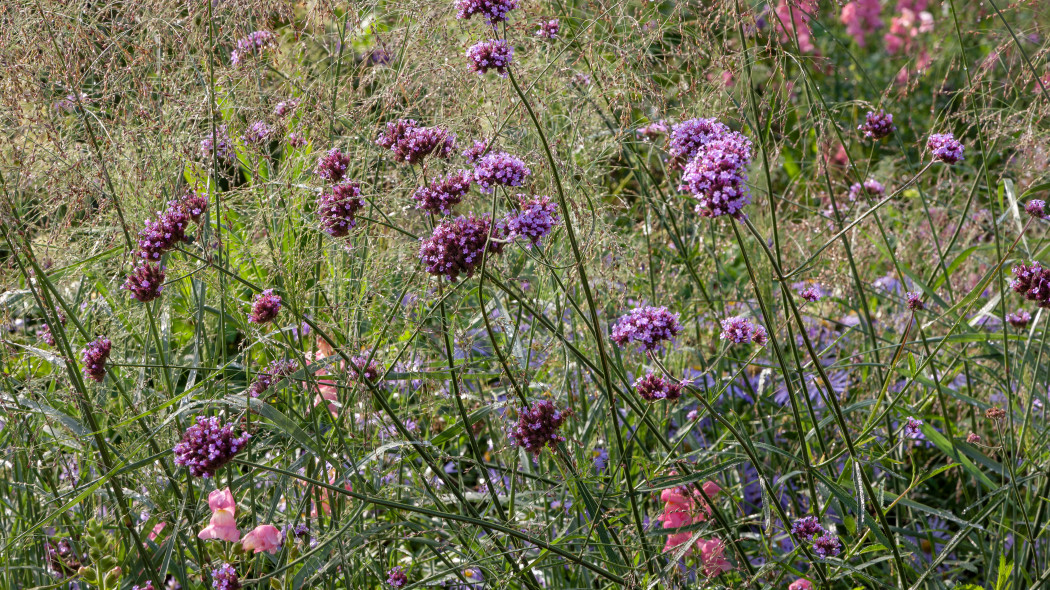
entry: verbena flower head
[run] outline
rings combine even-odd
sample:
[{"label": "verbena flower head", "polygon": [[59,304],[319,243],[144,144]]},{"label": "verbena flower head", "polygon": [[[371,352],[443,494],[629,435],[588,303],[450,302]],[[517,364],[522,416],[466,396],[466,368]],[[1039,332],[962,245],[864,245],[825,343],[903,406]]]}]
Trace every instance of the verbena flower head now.
[{"label": "verbena flower head", "polygon": [[234,152],[232,143],[229,137],[227,126],[223,124],[216,126],[214,136],[209,131],[206,137],[200,141],[200,147],[203,158],[212,158],[213,151],[217,159],[225,161],[231,159]]},{"label": "verbena flower head", "polygon": [[414,120],[408,118],[386,123],[386,129],[377,139],[376,144],[391,151],[395,161],[411,164],[418,164],[429,155],[433,154],[440,158],[446,159],[454,153],[456,136],[447,130],[439,127],[422,127]]},{"label": "verbena flower head", "polygon": [[663,377],[649,372],[648,374],[634,381],[634,386],[639,395],[644,399],[651,402],[663,399],[672,400],[676,400],[681,396],[682,388],[680,384],[664,379]]},{"label": "verbena flower head", "polygon": [[332,148],[323,156],[319,159],[315,172],[320,178],[333,183],[337,183],[343,180],[351,160],[348,155],[343,153],[337,148]]},{"label": "verbena flower head", "polygon": [[[454,283],[461,274],[471,277],[481,261],[486,242],[489,242],[489,252],[495,254],[502,253],[504,244],[501,240],[506,237],[505,228],[498,224],[495,228],[488,217],[479,217],[472,214],[441,222],[430,237],[421,242],[420,257],[428,273],[437,276],[444,276]],[[493,241],[488,239],[491,234]]]},{"label": "verbena flower head", "polygon": [[750,194],[748,189],[746,168],[751,159],[751,142],[744,136],[736,132],[729,132],[720,138],[710,141],[701,147],[699,153],[685,167],[679,189],[691,193],[699,201],[695,211],[705,217],[715,217],[730,215],[736,218],[744,218],[743,207],[750,203]]},{"label": "verbena flower head", "polygon": [[930,149],[935,159],[951,165],[964,160],[964,146],[950,133],[944,134],[934,134],[930,136],[927,145],[928,149]]},{"label": "verbena flower head", "polygon": [[460,203],[469,190],[474,180],[472,170],[460,170],[449,173],[445,178],[432,180],[429,186],[419,187],[412,196],[417,202],[418,209],[434,214],[439,213],[450,215],[454,206]]},{"label": "verbena flower head", "polygon": [[818,285],[812,285],[801,290],[800,295],[805,301],[813,303],[819,301],[822,296],[822,291]]},{"label": "verbena flower head", "polygon": [[518,213],[508,216],[506,226],[509,232],[508,238],[513,239],[520,237],[525,238],[528,242],[525,246],[538,246],[541,239],[549,234],[559,222],[558,207],[548,196],[535,196],[531,198],[525,195],[518,195],[521,209]]},{"label": "verbena flower head", "polygon": [[388,585],[394,588],[401,588],[408,583],[408,578],[401,566],[396,566],[387,572],[388,577],[386,581]]},{"label": "verbena flower head", "polygon": [[749,319],[743,316],[734,316],[721,320],[721,324],[722,330],[720,334],[720,338],[738,344],[744,344],[752,342],[760,345],[764,345],[768,336],[764,328],[756,325]]},{"label": "verbena flower head", "polygon": [[637,343],[644,351],[651,351],[657,349],[664,341],[672,341],[682,330],[679,320],[679,314],[672,313],[665,307],[644,306],[633,309],[626,315],[620,318],[612,330],[611,339],[622,348],[632,343]]},{"label": "verbena flower head", "polygon": [[268,391],[273,384],[282,378],[297,371],[299,367],[298,362],[278,359],[271,362],[266,369],[263,370],[249,388],[250,397],[258,397]]},{"label": "verbena flower head", "polygon": [[163,267],[153,263],[143,263],[136,267],[128,277],[123,285],[122,289],[128,290],[133,298],[143,303],[147,303],[159,297],[163,289],[163,284],[166,278]]},{"label": "verbena flower head", "polygon": [[866,179],[863,184],[859,183],[852,184],[850,188],[848,197],[850,201],[855,201],[862,196],[866,196],[878,198],[884,195],[885,191],[885,186],[873,179]]},{"label": "verbena flower head", "polygon": [[275,319],[280,311],[282,301],[280,296],[274,294],[273,289],[268,289],[257,295],[253,303],[252,312],[249,318],[249,322],[257,324],[265,324]]},{"label": "verbena flower head", "polygon": [[475,140],[470,147],[463,150],[462,154],[465,159],[472,164],[476,164],[489,150],[491,146],[490,146],[489,142]]},{"label": "verbena flower head", "polygon": [[197,193],[193,191],[189,191],[184,197],[182,203],[182,207],[192,221],[199,223],[202,217],[208,208],[208,200],[206,196]]},{"label": "verbena flower head", "polygon": [[1037,199],[1031,199],[1025,205],[1025,211],[1032,217],[1040,219],[1045,219],[1047,215],[1045,208],[1045,201]]},{"label": "verbena flower head", "polygon": [[361,192],[358,183],[351,181],[335,184],[330,191],[321,193],[317,203],[317,212],[323,231],[333,237],[345,237],[356,225],[356,213],[365,206],[365,202],[360,196]]},{"label": "verbena flower head", "polygon": [[265,30],[251,32],[247,37],[237,40],[237,49],[231,52],[230,60],[233,65],[238,65],[243,61],[246,56],[260,54],[265,50],[276,47],[276,36],[273,32]]},{"label": "verbena flower head", "polygon": [[83,372],[85,376],[97,382],[103,381],[106,373],[106,364],[111,352],[111,342],[108,338],[100,337],[95,340],[88,343],[82,351]]},{"label": "verbena flower head", "polygon": [[905,296],[908,308],[913,311],[917,311],[925,309],[925,304],[922,299],[922,292],[907,292]]},{"label": "verbena flower head", "polygon": [[296,99],[289,99],[278,103],[275,107],[273,113],[279,118],[283,118],[292,113],[300,105],[300,100]]},{"label": "verbena flower head", "polygon": [[510,434],[515,444],[523,448],[532,455],[537,455],[548,445],[554,447],[557,443],[566,440],[558,432],[566,417],[550,400],[542,400],[529,407],[520,409],[518,422]]},{"label": "verbena flower head", "polygon": [[469,19],[476,14],[482,15],[490,24],[494,25],[507,20],[509,12],[517,7],[519,0],[457,0],[456,5],[458,19]]},{"label": "verbena flower head", "polygon": [[174,249],[178,243],[188,241],[186,232],[192,217],[184,205],[171,200],[168,204],[168,209],[162,213],[158,211],[156,220],[146,220],[144,229],[139,232],[138,247],[138,257],[146,261],[158,261],[164,252]]},{"label": "verbena flower head", "polygon": [[816,516],[807,516],[796,520],[792,525],[791,529],[791,533],[801,540],[810,540],[814,537],[826,534],[825,529],[821,526]]},{"label": "verbena flower head", "polygon": [[917,439],[924,438],[921,428],[924,423],[923,421],[913,417],[909,417],[906,422],[903,431],[904,436],[911,439]]},{"label": "verbena flower head", "polygon": [[[670,165],[677,168],[681,168],[695,157],[703,146],[713,140],[721,138],[731,132],[728,127],[714,118],[693,118],[672,126],[669,144]],[[663,132],[666,132],[666,124],[663,124]],[[655,123],[652,127],[661,123]],[[654,131],[660,129],[655,127]]]},{"label": "verbena flower head", "polygon": [[237,573],[233,566],[228,563],[224,563],[212,571],[212,576],[213,580],[212,585],[215,590],[240,590],[241,586]]},{"label": "verbena flower head", "polygon": [[174,446],[175,464],[187,467],[192,476],[207,478],[213,476],[217,470],[229,463],[245,446],[251,436],[247,433],[235,437],[232,425],[223,425],[218,417],[209,417],[198,415],[194,424],[187,428],[180,442]]},{"label": "verbena flower head", "polygon": [[1011,283],[1011,287],[1014,291],[1023,295],[1026,300],[1036,302],[1040,308],[1050,308],[1050,270],[1041,268],[1040,263],[1036,262],[1031,265],[1023,264],[1013,267],[1012,271],[1016,279]]},{"label": "verbena flower head", "polygon": [[[42,328],[37,331],[37,337],[45,343],[51,346],[55,346],[56,344],[50,325],[45,323]],[[55,315],[57,315],[58,321],[63,325],[66,323],[67,319],[66,315],[60,310],[55,310]]]},{"label": "verbena flower head", "polygon": [[266,142],[273,133],[273,129],[264,121],[256,121],[250,125],[241,138],[248,144],[257,146]]},{"label": "verbena flower head", "polygon": [[830,534],[824,534],[813,541],[813,551],[819,558],[824,559],[837,556],[841,553],[842,548],[841,543],[838,538]]},{"label": "verbena flower head", "polygon": [[560,28],[560,21],[557,19],[543,20],[539,24],[539,29],[536,31],[535,35],[542,38],[551,39],[556,39],[558,36]]},{"label": "verbena flower head", "polygon": [[1019,329],[1025,328],[1031,320],[1031,315],[1026,310],[1018,310],[1017,312],[1006,314],[1006,321],[1012,326]]},{"label": "verbena flower head", "polygon": [[981,436],[973,432],[972,432],[967,435],[966,442],[970,444],[981,444],[982,440]]},{"label": "verbena flower head", "polygon": [[482,156],[477,162],[473,171],[474,179],[478,184],[482,192],[491,192],[493,187],[497,185],[512,187],[523,186],[526,177],[531,174],[531,170],[520,159],[505,152],[496,152]]},{"label": "verbena flower head", "polygon": [[510,44],[503,40],[490,39],[486,41],[482,41],[468,48],[466,52],[468,63],[472,71],[480,75],[486,74],[489,70],[493,70],[500,76],[505,78],[508,74],[507,69],[512,62],[514,50]]},{"label": "verbena flower head", "polygon": [[383,373],[381,365],[373,358],[370,362],[367,356],[359,355],[351,358],[353,366],[350,374],[355,378],[360,375],[364,377],[367,381],[373,382],[377,381]]},{"label": "verbena flower head", "polygon": [[858,130],[862,131],[865,137],[869,139],[880,140],[885,138],[892,134],[896,129],[893,123],[893,115],[881,110],[877,112],[870,111],[866,115],[864,124],[859,126]]}]

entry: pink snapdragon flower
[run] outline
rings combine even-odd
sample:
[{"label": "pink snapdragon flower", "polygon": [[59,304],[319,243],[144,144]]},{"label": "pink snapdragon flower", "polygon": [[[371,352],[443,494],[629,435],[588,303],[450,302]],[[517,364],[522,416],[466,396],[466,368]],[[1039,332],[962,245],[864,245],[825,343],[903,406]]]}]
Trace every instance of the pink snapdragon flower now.
[{"label": "pink snapdragon flower", "polygon": [[199,532],[198,537],[204,540],[216,539],[231,542],[237,542],[240,538],[240,533],[237,528],[235,519],[236,509],[236,503],[229,487],[222,490],[216,490],[209,493],[208,502],[212,514],[209,525]]},{"label": "pink snapdragon flower", "polygon": [[724,543],[718,539],[713,538],[708,540],[701,539],[697,541],[696,545],[700,551],[703,568],[703,573],[706,577],[711,578],[715,577],[722,573],[732,570],[732,565],[724,558],[725,548]]},{"label": "pink snapdragon flower", "polygon": [[804,53],[817,54],[816,48],[812,41],[812,30],[809,24],[812,17],[816,15],[817,7],[817,0],[780,0],[776,7],[775,29],[780,32],[780,42],[789,46],[793,46],[797,37],[799,50]]},{"label": "pink snapdragon flower", "polygon": [[[711,516],[712,512],[710,507],[699,492],[693,488],[686,486],[675,487],[661,491],[661,501],[665,502],[662,514],[658,517],[664,528],[677,529],[704,522]],[[664,548],[665,552],[671,551],[688,542],[692,535],[689,531],[669,534]],[[714,498],[721,490],[720,486],[711,480],[703,484],[703,490],[709,498]],[[690,555],[694,548],[700,547],[701,540],[698,541],[684,553]]]},{"label": "pink snapdragon flower", "polygon": [[244,551],[249,552],[259,553],[264,551],[275,555],[280,550],[282,543],[282,536],[279,529],[272,525],[268,524],[256,526],[257,527],[243,536],[241,540]]},{"label": "pink snapdragon flower", "polygon": [[880,17],[881,7],[879,0],[853,0],[844,6],[840,14],[840,21],[846,25],[847,33],[854,38],[859,47],[865,47],[867,36],[885,25]]}]

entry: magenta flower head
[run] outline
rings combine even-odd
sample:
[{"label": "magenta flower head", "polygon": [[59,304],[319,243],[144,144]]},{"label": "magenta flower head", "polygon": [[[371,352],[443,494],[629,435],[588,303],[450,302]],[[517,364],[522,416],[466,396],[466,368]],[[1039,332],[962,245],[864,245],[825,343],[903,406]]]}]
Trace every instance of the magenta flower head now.
[{"label": "magenta flower head", "polygon": [[273,112],[276,117],[283,118],[292,113],[300,105],[300,100],[296,99],[289,99],[278,103],[275,107]]},{"label": "magenta flower head", "polygon": [[127,278],[121,289],[130,291],[132,297],[142,303],[147,303],[159,297],[163,289],[163,284],[166,277],[163,268],[153,263],[143,263],[136,267]]},{"label": "magenta flower head", "polygon": [[237,49],[232,52],[230,58],[232,65],[239,65],[243,60],[245,56],[261,54],[264,50],[276,47],[276,36],[273,32],[264,30],[251,32],[248,36],[237,41]]},{"label": "magenta flower head", "polygon": [[174,249],[178,243],[188,241],[186,231],[192,218],[190,214],[182,203],[172,201],[168,203],[168,208],[164,213],[157,211],[157,220],[146,220],[144,229],[139,232],[138,253],[139,258],[146,261],[158,261],[164,252]]},{"label": "magenta flower head", "polygon": [[[43,327],[37,331],[37,337],[42,341],[51,346],[55,346],[56,344],[50,325],[46,323],[44,323]],[[64,325],[66,323],[67,319],[66,315],[60,310],[55,310],[55,314],[59,322]]]},{"label": "magenta flower head", "polygon": [[817,302],[822,298],[823,292],[819,285],[810,285],[800,291],[800,297],[806,301],[813,303]]},{"label": "magenta flower head", "polygon": [[841,543],[838,538],[830,534],[824,534],[813,541],[813,550],[819,558],[824,559],[837,556],[841,553],[842,548]]},{"label": "magenta flower head", "polygon": [[634,386],[639,395],[644,399],[651,402],[665,399],[673,401],[679,398],[682,392],[682,385],[665,379],[661,376],[651,373],[634,381]]},{"label": "magenta flower head", "polygon": [[237,573],[233,566],[228,563],[224,563],[212,571],[212,575],[213,581],[212,585],[215,590],[240,590],[241,586]]},{"label": "magenta flower head", "polygon": [[859,126],[858,130],[862,131],[865,137],[869,139],[880,140],[885,138],[892,134],[896,129],[893,123],[893,115],[881,110],[877,112],[869,112],[866,114],[865,123]]},{"label": "magenta flower head", "polygon": [[704,145],[694,159],[686,165],[679,189],[691,193],[699,201],[695,211],[705,217],[715,217],[730,215],[736,218],[744,218],[743,207],[750,203],[750,194],[748,189],[746,168],[751,159],[751,142],[744,136],[736,132],[729,132],[721,138],[713,140]]},{"label": "magenta flower head", "polygon": [[249,393],[253,398],[258,397],[268,391],[273,384],[283,378],[297,371],[299,367],[297,362],[278,359],[270,363],[267,368],[260,372],[256,379],[249,388]]},{"label": "magenta flower head", "polygon": [[866,179],[863,184],[859,183],[852,184],[850,188],[848,197],[850,201],[855,201],[862,196],[867,196],[876,198],[884,196],[885,191],[885,187],[880,183],[872,179]]},{"label": "magenta flower head", "polygon": [[1047,215],[1045,208],[1045,201],[1037,199],[1031,199],[1025,205],[1025,211],[1032,217],[1040,219],[1045,219]]},{"label": "magenta flower head", "polygon": [[103,381],[106,374],[106,364],[111,352],[111,342],[108,338],[100,337],[95,340],[88,343],[82,351],[83,374],[94,381],[99,382]]},{"label": "magenta flower head", "polygon": [[[709,142],[723,137],[731,131],[728,127],[714,118],[694,118],[672,125],[669,144],[670,165],[674,168],[682,168],[697,155],[701,148]],[[666,124],[662,128],[666,133]]]},{"label": "magenta flower head", "polygon": [[268,124],[263,121],[256,121],[250,125],[241,138],[248,144],[258,146],[263,144],[269,139],[273,132],[273,130]]},{"label": "magenta flower head", "polygon": [[791,533],[801,540],[810,540],[814,537],[826,534],[825,529],[821,526],[818,519],[814,516],[807,516],[797,520],[792,524]]},{"label": "magenta flower head", "polygon": [[1026,310],[1019,310],[1018,312],[1012,313],[1006,315],[1006,321],[1012,326],[1018,329],[1022,329],[1026,327],[1031,320],[1031,316]]},{"label": "magenta flower head", "polygon": [[560,21],[557,19],[552,19],[539,22],[539,30],[536,31],[535,35],[542,38],[551,39],[556,39],[558,36],[560,28]]},{"label": "magenta flower head", "polygon": [[489,142],[483,141],[475,140],[471,146],[463,150],[462,154],[465,159],[472,164],[476,164],[489,150],[491,146]]},{"label": "magenta flower head", "polygon": [[925,304],[922,299],[922,292],[907,292],[905,296],[907,307],[913,311],[917,311],[925,309]]},{"label": "magenta flower head", "polygon": [[757,326],[749,319],[742,316],[735,316],[721,320],[722,331],[719,338],[738,344],[744,344],[753,342],[762,346],[766,343],[768,336],[765,330],[762,326]]},{"label": "magenta flower head", "polygon": [[345,237],[356,225],[356,213],[365,206],[365,202],[360,196],[361,192],[358,183],[350,181],[334,185],[330,192],[323,192],[318,199],[317,206],[317,212],[323,231],[333,237]]},{"label": "magenta flower head", "polygon": [[502,224],[493,227],[489,217],[479,217],[471,214],[451,220],[446,220],[436,227],[432,235],[421,243],[420,258],[429,274],[437,276],[444,276],[454,283],[461,274],[471,277],[481,261],[486,242],[488,242],[488,253],[497,254],[502,253],[506,231]]},{"label": "magenta flower head", "polygon": [[662,135],[667,134],[669,130],[665,120],[660,120],[636,129],[636,134],[646,141],[651,141]]},{"label": "magenta flower head", "polygon": [[408,583],[408,578],[401,566],[396,566],[387,572],[388,577],[386,581],[388,585],[394,588],[400,589]]},{"label": "magenta flower head", "polygon": [[209,417],[198,415],[194,424],[187,428],[180,442],[174,446],[175,464],[187,467],[192,476],[210,478],[222,467],[231,461],[235,455],[241,451],[251,437],[247,432],[235,437],[232,425],[223,425],[218,417]]},{"label": "magenta flower head", "polygon": [[223,161],[230,160],[233,155],[233,145],[228,134],[228,129],[226,124],[216,126],[214,136],[209,131],[207,136],[200,141],[200,147],[203,158],[210,158],[214,152],[216,158]]},{"label": "magenta flower head", "polygon": [[493,187],[497,185],[513,187],[523,186],[526,177],[532,173],[522,160],[505,152],[495,152],[483,156],[477,161],[474,171],[474,178],[483,192],[491,192]]},{"label": "magenta flower head", "polygon": [[542,400],[527,408],[520,409],[517,425],[511,430],[510,435],[514,443],[534,455],[539,455],[543,448],[547,446],[556,447],[557,443],[566,440],[558,432],[566,417],[550,400]]},{"label": "magenta flower head", "polygon": [[909,417],[905,424],[903,431],[904,436],[911,439],[918,439],[923,437],[921,427],[924,423],[923,421],[913,417]]},{"label": "magenta flower head", "polygon": [[386,129],[377,139],[376,144],[391,151],[394,155],[394,160],[412,165],[422,162],[424,158],[432,154],[443,159],[447,159],[454,153],[456,145],[456,135],[441,127],[422,127],[414,120],[408,118],[386,123]]},{"label": "magenta flower head", "polygon": [[1011,284],[1011,288],[1016,292],[1022,294],[1026,300],[1036,302],[1040,308],[1050,308],[1050,270],[1041,268],[1040,263],[1036,262],[1031,265],[1020,264],[1012,269],[1015,279]]},{"label": "magenta flower head", "polygon": [[359,375],[364,377],[367,381],[374,382],[379,379],[383,372],[381,365],[374,359],[370,361],[367,356],[358,355],[351,358],[353,364],[352,373],[355,377]]},{"label": "magenta flower head", "polygon": [[935,159],[950,165],[957,163],[964,160],[964,146],[950,133],[944,134],[934,134],[930,136],[927,145],[928,149],[930,149]]},{"label": "magenta flower head", "polygon": [[505,78],[508,74],[507,69],[512,62],[514,49],[510,44],[503,40],[490,39],[490,40],[480,42],[468,48],[466,52],[468,63],[472,71],[480,75],[484,75],[490,70],[494,70],[500,76]]},{"label": "magenta flower head", "polygon": [[672,313],[665,307],[644,306],[633,309],[626,315],[620,318],[612,330],[611,339],[622,348],[632,343],[637,343],[644,351],[652,351],[658,348],[664,341],[672,341],[682,330],[679,320],[679,314]]},{"label": "magenta flower head", "polygon": [[268,289],[256,296],[252,308],[252,312],[249,318],[249,323],[262,324],[270,322],[276,318],[280,310],[282,301],[280,296],[274,294],[272,289]]},{"label": "magenta flower head", "polygon": [[518,213],[510,215],[507,219],[506,226],[509,232],[509,239],[520,237],[527,239],[526,247],[538,246],[541,239],[549,234],[558,223],[557,205],[547,196],[535,196],[530,199],[525,195],[518,195],[521,209]]},{"label": "magenta flower head", "polygon": [[337,148],[331,148],[325,155],[320,158],[315,171],[320,178],[333,183],[337,183],[343,180],[351,160],[348,155],[343,153]]},{"label": "magenta flower head", "polygon": [[508,13],[517,7],[519,0],[457,0],[456,5],[458,19],[470,19],[473,15],[478,14],[484,16],[488,23],[494,26],[498,23],[506,21]]},{"label": "magenta flower head", "polygon": [[194,191],[188,191],[184,197],[182,203],[182,207],[191,220],[196,223],[200,223],[202,217],[208,208],[208,198],[199,194]]},{"label": "magenta flower head", "polygon": [[473,183],[473,172],[469,170],[459,170],[448,174],[445,178],[432,180],[429,185],[417,188],[412,197],[417,201],[417,208],[432,214],[440,213],[448,215],[452,213],[452,208],[461,202]]}]

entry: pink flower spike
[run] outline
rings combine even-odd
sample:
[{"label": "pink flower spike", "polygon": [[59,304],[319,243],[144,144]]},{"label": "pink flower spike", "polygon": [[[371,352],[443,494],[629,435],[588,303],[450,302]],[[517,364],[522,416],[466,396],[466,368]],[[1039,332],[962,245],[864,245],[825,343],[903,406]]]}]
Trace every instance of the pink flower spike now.
[{"label": "pink flower spike", "polygon": [[216,539],[231,542],[237,542],[240,538],[240,534],[237,528],[235,516],[236,512],[236,503],[229,487],[222,490],[216,490],[210,493],[208,499],[209,507],[213,513],[209,525],[199,532],[198,537],[203,540],[209,540]]},{"label": "pink flower spike", "polygon": [[260,525],[245,535],[241,540],[243,548],[246,552],[251,551],[255,553],[259,553],[264,551],[275,555],[280,550],[282,543],[282,537],[280,531],[275,526],[268,524]]}]

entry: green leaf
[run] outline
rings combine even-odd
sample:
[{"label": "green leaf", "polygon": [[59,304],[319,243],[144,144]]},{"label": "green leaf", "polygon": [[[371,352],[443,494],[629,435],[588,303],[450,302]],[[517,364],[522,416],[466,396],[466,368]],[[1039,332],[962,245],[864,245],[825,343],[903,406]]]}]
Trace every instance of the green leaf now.
[{"label": "green leaf", "polygon": [[1000,554],[998,574],[995,590],[1008,590],[1012,584],[1010,577],[1013,567],[1013,562],[1007,564],[1005,554]]}]

